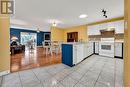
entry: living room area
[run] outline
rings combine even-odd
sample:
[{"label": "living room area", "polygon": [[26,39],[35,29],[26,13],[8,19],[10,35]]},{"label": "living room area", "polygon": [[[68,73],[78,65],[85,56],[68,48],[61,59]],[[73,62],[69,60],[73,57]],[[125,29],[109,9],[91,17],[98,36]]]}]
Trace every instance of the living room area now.
[{"label": "living room area", "polygon": [[[54,64],[61,63],[61,54],[60,47],[57,41],[55,41],[51,42],[51,34],[50,32],[46,32],[40,31],[37,29],[30,29],[18,27],[11,27],[10,30],[10,62],[11,60],[10,68],[11,72],[15,72],[28,69],[35,68],[37,67],[50,65]],[[51,45],[54,44],[53,46]]]}]

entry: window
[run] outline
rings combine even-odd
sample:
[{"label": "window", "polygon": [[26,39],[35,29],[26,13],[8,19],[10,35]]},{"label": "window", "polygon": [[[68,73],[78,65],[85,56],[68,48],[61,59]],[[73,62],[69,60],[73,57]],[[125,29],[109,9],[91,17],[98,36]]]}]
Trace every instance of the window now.
[{"label": "window", "polygon": [[37,34],[35,33],[22,32],[21,33],[21,44],[24,45],[28,45],[26,44],[30,41],[32,41],[35,46],[37,43]]}]

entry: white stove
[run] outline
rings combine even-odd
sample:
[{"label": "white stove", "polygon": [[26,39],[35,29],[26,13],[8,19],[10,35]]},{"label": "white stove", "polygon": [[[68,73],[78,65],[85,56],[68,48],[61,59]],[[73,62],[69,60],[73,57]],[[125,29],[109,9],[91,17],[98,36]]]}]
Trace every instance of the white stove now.
[{"label": "white stove", "polygon": [[113,57],[114,59],[114,38],[101,38],[101,42],[99,42],[99,55],[110,57]]}]

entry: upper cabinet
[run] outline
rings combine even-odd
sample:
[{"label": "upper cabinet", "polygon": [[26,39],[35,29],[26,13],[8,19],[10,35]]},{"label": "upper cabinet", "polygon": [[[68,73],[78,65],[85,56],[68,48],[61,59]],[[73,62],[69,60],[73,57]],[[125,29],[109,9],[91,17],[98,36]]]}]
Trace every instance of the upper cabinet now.
[{"label": "upper cabinet", "polygon": [[115,32],[116,34],[120,33],[124,33],[124,21],[123,20],[121,21],[115,22],[115,26],[116,24],[115,28]]},{"label": "upper cabinet", "polygon": [[92,26],[88,26],[88,35],[100,35],[100,26],[98,25],[94,25]]},{"label": "upper cabinet", "polygon": [[89,26],[88,27],[88,35],[100,35],[100,33],[101,35],[100,30],[102,30],[110,28],[114,28],[115,30],[115,34],[125,33],[124,32],[124,20],[122,20],[118,21],[112,22],[100,24]]}]

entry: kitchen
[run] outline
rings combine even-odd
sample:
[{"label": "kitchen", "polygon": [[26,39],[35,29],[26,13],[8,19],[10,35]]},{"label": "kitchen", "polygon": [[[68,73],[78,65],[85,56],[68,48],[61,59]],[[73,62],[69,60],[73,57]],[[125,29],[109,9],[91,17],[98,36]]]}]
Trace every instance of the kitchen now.
[{"label": "kitchen", "polygon": [[[15,14],[11,14],[14,16],[9,16],[5,14],[1,15],[0,26],[0,37],[1,41],[0,50],[0,87],[130,87],[129,83],[130,63],[129,64],[130,59],[129,50],[130,48],[129,43],[130,39],[129,20],[129,12],[123,12],[128,10],[130,1],[129,0],[123,1],[125,0],[98,0],[100,1],[92,0],[39,0],[41,1],[32,0],[31,3],[27,0],[13,0],[11,6],[15,5],[17,6],[14,8]],[[23,52],[22,54],[16,55],[12,58],[10,56],[9,42],[10,40],[10,27],[13,26],[21,31],[23,29],[27,30],[31,30],[37,33],[37,37],[39,37],[36,42],[40,42],[36,48],[32,51]],[[48,33],[46,32],[50,33],[50,38],[48,43],[47,41],[48,46],[45,46],[43,41],[46,41],[46,36],[40,34]],[[11,72],[10,65],[12,64],[11,61],[15,61],[13,69],[24,69],[17,72]],[[1,3],[4,2],[3,6],[6,7],[10,7],[10,6],[5,6],[4,4],[9,2],[5,0],[2,0]],[[23,65],[24,68],[20,67]],[[5,9],[2,10],[5,11]],[[6,4],[7,5],[11,4]]]},{"label": "kitchen", "polygon": [[[67,41],[69,42],[62,44],[62,63],[67,64],[65,65],[73,66],[79,63],[90,56],[94,54],[102,56],[106,56],[106,58],[118,58],[123,59],[124,51],[123,52],[124,46],[123,48],[124,42],[124,20],[118,20],[110,22],[95,24],[89,24],[87,27],[87,33],[89,41],[87,42],[81,40],[81,39],[77,41],[78,40],[75,38],[76,40]],[[75,37],[77,36],[73,36]]]}]

